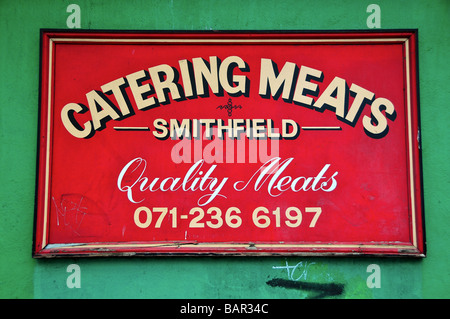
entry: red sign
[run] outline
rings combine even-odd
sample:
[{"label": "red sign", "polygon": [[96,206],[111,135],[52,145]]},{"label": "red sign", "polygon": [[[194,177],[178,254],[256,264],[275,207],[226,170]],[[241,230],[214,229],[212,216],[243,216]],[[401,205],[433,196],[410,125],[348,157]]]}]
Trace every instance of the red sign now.
[{"label": "red sign", "polygon": [[86,32],[42,31],[39,160],[34,257],[88,255],[209,254],[407,255],[424,256],[417,79],[417,34],[412,31],[385,32],[259,33],[208,33]]}]

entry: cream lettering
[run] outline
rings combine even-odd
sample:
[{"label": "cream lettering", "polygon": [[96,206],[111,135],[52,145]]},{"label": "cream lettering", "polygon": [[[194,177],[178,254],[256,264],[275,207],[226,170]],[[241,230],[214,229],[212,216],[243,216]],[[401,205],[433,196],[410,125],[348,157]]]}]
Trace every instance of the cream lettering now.
[{"label": "cream lettering", "polygon": [[129,162],[124,166],[119,174],[117,181],[117,187],[121,192],[125,192],[129,201],[133,203],[140,203],[145,200],[145,195],[136,195],[136,193],[153,192],[174,192],[178,191],[191,192],[212,192],[201,196],[197,202],[198,206],[203,206],[208,204],[217,197],[226,197],[220,193],[229,178],[226,177],[221,180],[211,176],[218,165],[211,165],[205,174],[202,169],[205,160],[200,160],[193,164],[183,177],[174,177],[170,176],[165,178],[157,177],[146,177],[147,169],[147,162],[144,158],[137,157]]},{"label": "cream lettering", "polygon": [[[136,114],[136,111],[147,111],[159,106],[169,104],[173,101],[181,102],[187,99],[206,98],[212,94],[223,97],[225,91],[231,97],[250,97],[250,80],[258,75],[258,67],[252,69],[241,57],[232,55],[222,60],[217,56],[210,56],[206,59],[202,57],[195,57],[190,61],[186,59],[179,60],[176,66],[161,64],[131,73],[100,86],[101,91],[94,89],[85,94],[86,101],[82,103],[68,103],[61,108],[61,120],[68,133],[77,138],[91,138],[96,132],[105,128],[108,121],[119,121]],[[327,110],[335,113],[337,119],[354,128],[367,104],[371,112],[361,120],[365,133],[372,138],[383,138],[389,131],[389,120],[394,121],[396,117],[395,107],[391,101],[383,97],[378,97],[371,91],[337,76],[325,79],[324,73],[320,70],[287,61],[281,68],[269,58],[261,58],[259,69],[259,88],[257,97],[278,100],[280,96],[284,102],[319,111],[317,115]],[[186,122],[179,125],[187,126]]]},{"label": "cream lettering", "polygon": [[283,161],[278,157],[274,157],[261,166],[246,182],[242,181],[235,182],[233,186],[236,191],[242,191],[251,185],[255,191],[258,191],[266,184],[268,194],[273,197],[276,197],[289,190],[295,192],[312,190],[313,192],[319,191],[330,192],[337,188],[337,184],[336,176],[339,174],[336,170],[330,177],[326,177],[326,173],[332,164],[327,164],[314,176],[307,177],[303,176],[293,177],[285,174],[285,171],[295,158],[289,158]]},{"label": "cream lettering", "polygon": [[[143,202],[146,198],[144,192],[208,192],[199,197],[196,205],[204,206],[210,203],[217,197],[227,198],[222,192],[230,177],[220,178],[212,177],[218,165],[211,165],[204,174],[204,160],[199,160],[190,167],[182,177],[149,177],[146,159],[137,157],[126,164],[119,173],[117,181],[117,188],[126,194],[129,201],[136,204]],[[287,191],[297,192],[304,191],[316,191],[331,192],[337,188],[337,171],[329,176],[328,172],[332,164],[325,164],[319,172],[311,176],[291,176],[285,173],[290,164],[295,160],[291,157],[284,160],[276,156],[265,163],[249,178],[245,181],[241,180],[234,182],[233,189],[239,192],[249,188],[257,192],[266,190],[270,196],[277,197]]]}]

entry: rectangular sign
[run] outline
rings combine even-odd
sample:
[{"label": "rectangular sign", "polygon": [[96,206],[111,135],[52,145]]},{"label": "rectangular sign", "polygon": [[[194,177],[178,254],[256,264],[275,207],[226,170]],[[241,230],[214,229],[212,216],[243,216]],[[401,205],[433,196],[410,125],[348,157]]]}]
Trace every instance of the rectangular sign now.
[{"label": "rectangular sign", "polygon": [[421,180],[417,75],[417,33],[409,30],[373,32],[147,32],[66,31],[42,30],[41,37],[40,123],[36,217],[33,257],[75,256],[219,254],[236,255],[396,255],[425,256]]}]

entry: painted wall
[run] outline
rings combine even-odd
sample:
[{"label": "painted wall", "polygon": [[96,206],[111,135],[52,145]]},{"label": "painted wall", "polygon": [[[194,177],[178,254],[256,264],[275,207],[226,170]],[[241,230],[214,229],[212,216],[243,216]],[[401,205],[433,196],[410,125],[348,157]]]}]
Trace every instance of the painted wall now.
[{"label": "painted wall", "polygon": [[[173,0],[169,1],[49,1],[2,0],[0,4],[0,238],[0,298],[282,298],[450,298],[449,250],[449,223],[450,198],[447,191],[450,179],[450,153],[448,140],[450,116],[448,105],[450,89],[449,67],[450,55],[450,4],[449,0],[433,1],[295,1],[244,1],[240,0],[212,1]],[[35,260],[31,258],[36,170],[39,75],[39,28],[68,28],[67,19],[70,14],[66,10],[71,2],[80,6],[81,29],[182,30],[317,30],[368,29],[366,8],[373,2],[380,6],[381,29],[400,29],[417,28],[419,32],[419,59],[421,126],[426,229],[428,256],[423,260],[392,258],[342,258],[272,257],[128,258]],[[67,279],[73,274],[66,269],[71,263],[79,266],[81,288],[68,288]],[[367,283],[368,276],[375,274],[370,264],[379,265],[380,288],[369,288]]]}]

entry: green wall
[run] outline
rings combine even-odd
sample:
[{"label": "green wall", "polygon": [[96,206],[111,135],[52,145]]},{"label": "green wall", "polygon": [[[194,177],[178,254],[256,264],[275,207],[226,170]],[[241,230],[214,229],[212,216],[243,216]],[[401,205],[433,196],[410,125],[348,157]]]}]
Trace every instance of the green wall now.
[{"label": "green wall", "polygon": [[[448,64],[450,60],[450,1],[331,1],[248,1],[238,0],[216,1],[105,1],[42,1],[0,0],[0,238],[0,297],[5,298],[293,298],[329,297],[334,298],[450,298],[449,249],[449,220],[450,198],[446,190],[450,180],[449,149],[448,137],[450,81]],[[313,30],[368,29],[366,7],[373,2],[381,7],[381,29],[419,29],[420,104],[421,110],[423,173],[428,256],[424,259],[392,258],[380,258],[242,257],[113,258],[37,260],[31,258],[35,193],[39,77],[39,28],[56,28],[67,29],[67,5],[77,3],[81,9],[81,29],[178,30]],[[66,281],[69,275],[66,267],[71,264],[79,265],[81,273],[81,288],[67,288]],[[380,266],[381,288],[368,288],[366,281],[370,273],[366,268],[372,263]]]}]

